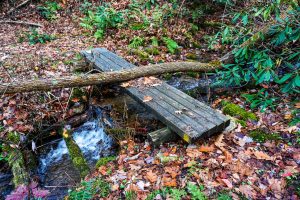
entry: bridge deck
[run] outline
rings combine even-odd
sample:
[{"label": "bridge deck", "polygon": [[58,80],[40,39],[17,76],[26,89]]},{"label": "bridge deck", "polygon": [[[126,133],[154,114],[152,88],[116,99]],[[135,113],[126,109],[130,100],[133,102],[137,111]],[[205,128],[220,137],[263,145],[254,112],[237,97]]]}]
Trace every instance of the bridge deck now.
[{"label": "bridge deck", "polygon": [[[220,132],[229,125],[229,119],[224,115],[173,87],[164,82],[156,86],[139,88],[137,87],[131,87],[125,88],[127,93],[136,100],[144,105],[151,111],[167,126],[183,138],[186,142],[192,142],[203,135],[208,136],[217,132]],[[96,69],[106,72],[130,69],[136,67],[136,66],[130,63],[113,53],[103,48],[96,48],[91,51],[83,51],[82,54],[88,62],[92,63]],[[144,96],[151,96],[152,100],[144,102]]]}]

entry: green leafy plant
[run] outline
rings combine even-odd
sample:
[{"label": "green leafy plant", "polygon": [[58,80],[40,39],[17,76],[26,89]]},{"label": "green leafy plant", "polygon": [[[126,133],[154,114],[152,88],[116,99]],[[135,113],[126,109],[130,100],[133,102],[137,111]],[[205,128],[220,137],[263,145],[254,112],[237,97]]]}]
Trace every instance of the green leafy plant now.
[{"label": "green leafy plant", "polygon": [[207,200],[207,198],[203,192],[204,188],[203,186],[198,186],[195,184],[189,182],[187,186],[187,189],[188,191],[191,195],[191,199],[194,200]]},{"label": "green leafy plant", "polygon": [[45,6],[41,6],[37,7],[39,14],[44,18],[48,20],[53,20],[57,18],[57,11],[61,10],[62,9],[60,5],[56,2],[52,2],[48,1],[49,2],[45,2]]},{"label": "green leafy plant", "polygon": [[136,200],[137,199],[137,195],[135,191],[131,190],[127,191],[125,193],[125,199],[128,200]]},{"label": "green leafy plant", "polygon": [[250,108],[252,109],[256,108],[260,108],[260,111],[263,112],[265,111],[267,107],[269,107],[274,110],[276,105],[275,102],[279,99],[275,97],[271,97],[269,93],[264,89],[262,89],[257,92],[258,93],[252,94],[244,94],[242,95],[246,100],[249,104],[250,102]]},{"label": "green leafy plant", "polygon": [[98,7],[96,11],[89,10],[86,12],[86,16],[83,18],[81,18],[81,22],[80,25],[85,28],[93,32],[96,39],[102,39],[105,35],[107,29],[112,28],[116,28],[122,24],[124,18],[123,16],[123,12],[121,11],[116,11],[110,4],[106,3]]},{"label": "green leafy plant", "polygon": [[163,37],[163,41],[168,49],[169,52],[173,54],[175,53],[175,52],[179,47],[180,46],[176,43],[177,42],[168,37]]},{"label": "green leafy plant", "polygon": [[[218,32],[216,35],[210,38],[206,37],[210,48],[217,47],[221,49],[228,47],[235,48],[234,53],[234,58],[232,62],[223,65],[223,69],[218,72],[219,78],[222,84],[230,86],[237,86],[242,87],[251,84],[257,85],[261,84],[265,84],[269,85],[276,84],[280,87],[282,92],[287,93],[299,93],[300,79],[300,55],[299,50],[300,28],[297,21],[300,13],[299,6],[296,1],[265,1],[252,3],[250,7],[245,8],[240,12],[235,12],[238,5],[234,7],[227,3],[227,9],[232,17],[232,23],[222,25],[223,30]],[[266,31],[257,32],[257,25],[258,21],[262,24],[268,23]],[[265,103],[259,103],[261,107],[272,105],[273,98]],[[269,24],[272,19],[274,23]],[[231,15],[231,11],[236,14]],[[240,4],[244,6],[248,5]],[[260,98],[266,98],[261,96]]]},{"label": "green leafy plant", "polygon": [[131,48],[136,48],[134,49],[138,48],[138,47],[143,45],[145,40],[145,39],[138,36],[135,36],[131,41],[129,45],[127,45]]},{"label": "green leafy plant", "polygon": [[105,165],[109,162],[114,160],[117,158],[114,156],[107,156],[109,157],[104,157],[99,159],[96,164],[96,168],[100,168],[98,167]]},{"label": "green leafy plant", "polygon": [[81,4],[79,9],[82,13],[87,14],[88,14],[88,12],[92,5],[92,3],[91,3],[87,0],[83,0],[85,1]]},{"label": "green leafy plant", "polygon": [[232,198],[229,194],[225,193],[222,193],[218,195],[217,200],[232,200]]},{"label": "green leafy plant", "polygon": [[70,200],[79,200],[77,199],[83,200],[87,200],[94,199],[92,198],[96,195],[102,198],[103,198],[108,196],[110,192],[110,187],[109,183],[108,183],[103,180],[99,178],[97,179],[93,179],[89,181],[83,181],[82,180],[81,185],[78,189],[72,190],[69,191],[68,198]]},{"label": "green leafy plant", "polygon": [[176,189],[170,189],[170,192],[169,192],[172,199],[175,200],[180,200],[187,195],[186,191],[181,189],[178,189],[174,188]]},{"label": "green leafy plant", "polygon": [[38,43],[45,44],[45,43],[55,39],[55,37],[51,35],[46,34],[42,34],[38,33],[39,32],[35,29],[32,29],[31,32],[26,34],[26,36],[29,42],[29,44],[34,45]]}]

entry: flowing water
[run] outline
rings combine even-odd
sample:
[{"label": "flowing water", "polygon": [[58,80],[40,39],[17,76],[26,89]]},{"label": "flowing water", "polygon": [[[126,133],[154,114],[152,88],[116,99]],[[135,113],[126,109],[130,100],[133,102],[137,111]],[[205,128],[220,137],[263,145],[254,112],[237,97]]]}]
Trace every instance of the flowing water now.
[{"label": "flowing water", "polygon": [[[48,199],[54,200],[59,199],[63,199],[63,196],[67,194],[68,189],[72,188],[75,184],[79,182],[80,180],[79,172],[74,168],[71,162],[66,145],[65,140],[60,140],[57,144],[53,144],[47,147],[46,148],[46,152],[40,156],[39,161],[38,173],[45,188],[50,190],[51,194]],[[73,138],[76,142],[82,151],[86,160],[92,169],[93,166],[100,157],[108,156],[113,154],[112,146],[114,141],[104,132],[103,117],[102,112],[99,108],[95,108],[94,110],[96,114],[94,118],[88,121],[82,125],[73,132]]]}]

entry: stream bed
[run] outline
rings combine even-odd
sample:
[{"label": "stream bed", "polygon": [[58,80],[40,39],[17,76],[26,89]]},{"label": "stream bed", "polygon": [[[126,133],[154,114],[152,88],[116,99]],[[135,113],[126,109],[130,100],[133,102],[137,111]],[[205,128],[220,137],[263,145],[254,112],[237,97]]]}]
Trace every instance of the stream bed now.
[{"label": "stream bed", "polygon": [[[39,158],[38,174],[43,187],[51,192],[47,199],[51,200],[62,199],[68,192],[68,190],[75,186],[80,180],[80,175],[78,170],[73,167],[65,141],[61,139],[50,145],[45,146]],[[80,148],[91,169],[92,169],[99,158],[114,154],[112,138],[105,133],[102,117],[103,117],[102,112],[100,108],[93,108],[94,117],[73,131],[73,138]]]}]

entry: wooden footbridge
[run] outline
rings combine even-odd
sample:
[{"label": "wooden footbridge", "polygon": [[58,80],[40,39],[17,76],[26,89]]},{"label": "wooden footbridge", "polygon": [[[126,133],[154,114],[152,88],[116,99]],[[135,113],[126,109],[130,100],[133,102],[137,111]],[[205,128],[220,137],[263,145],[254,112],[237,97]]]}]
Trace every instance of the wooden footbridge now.
[{"label": "wooden footbridge", "polygon": [[[224,115],[173,87],[162,81],[162,83],[155,86],[141,88],[132,86],[125,89],[128,94],[151,111],[171,130],[175,132],[187,142],[191,143],[201,136],[209,136],[215,133],[220,132],[226,128],[229,124],[229,119]],[[104,48],[96,48],[89,51],[81,51],[82,54],[88,62],[92,64],[98,70],[106,72],[131,69],[137,67],[122,58]],[[144,99],[150,96],[151,100],[145,102]]]}]

